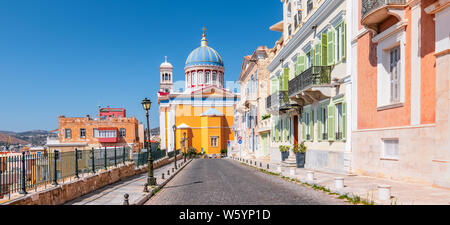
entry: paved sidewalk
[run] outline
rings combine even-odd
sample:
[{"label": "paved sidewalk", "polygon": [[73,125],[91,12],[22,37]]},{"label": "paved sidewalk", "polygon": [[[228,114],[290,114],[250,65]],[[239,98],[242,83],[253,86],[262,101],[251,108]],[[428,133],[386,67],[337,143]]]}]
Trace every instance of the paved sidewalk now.
[{"label": "paved sidewalk", "polygon": [[[287,177],[299,180],[304,183],[315,184],[327,188],[332,192],[340,194],[346,194],[349,196],[358,196],[362,199],[368,200],[369,202],[373,200],[375,204],[388,205],[392,204],[401,205],[450,205],[450,190],[442,188],[435,188],[430,185],[426,185],[396,181],[387,179],[364,176],[349,175],[332,173],[330,172],[316,171],[309,169],[295,168],[295,174],[291,175],[289,168],[283,167],[278,164],[260,161],[253,159],[249,159],[247,164],[251,164],[251,166],[261,168],[267,170],[267,165],[269,165],[269,171],[275,173],[280,173],[281,168],[281,175]],[[380,200],[378,197],[378,185],[383,185],[391,185],[391,200]],[[344,178],[344,188],[339,189],[335,188],[335,178],[340,177]],[[307,181],[307,171],[314,171],[314,181]],[[236,158],[227,158],[233,160],[239,160]]]},{"label": "paved sidewalk", "polygon": [[[144,192],[144,186],[147,182],[147,172],[133,177],[102,188],[91,193],[74,200],[66,203],[65,205],[123,205],[124,201],[124,195],[127,194],[129,195],[129,205],[136,204],[144,198],[148,197],[148,195],[155,189],[149,188],[149,192]],[[160,186],[173,177],[172,168],[174,168],[174,164],[173,162],[161,167],[154,170],[154,176],[156,179],[158,187]],[[183,166],[177,168],[179,169],[174,172],[180,171],[183,167],[189,163],[189,159]],[[183,161],[183,159],[177,160],[177,164],[181,164]],[[165,179],[162,179],[162,175],[164,172]],[[168,170],[170,170],[170,176],[167,175]]]}]

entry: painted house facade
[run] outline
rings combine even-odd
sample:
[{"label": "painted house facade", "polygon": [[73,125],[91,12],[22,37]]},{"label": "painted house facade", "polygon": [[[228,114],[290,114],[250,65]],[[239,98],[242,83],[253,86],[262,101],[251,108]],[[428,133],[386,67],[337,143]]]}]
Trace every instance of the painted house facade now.
[{"label": "painted house facade", "polygon": [[439,186],[450,187],[449,105],[449,24],[450,18],[449,1],[417,0],[374,1],[360,0],[354,9],[358,13],[356,29],[352,37],[352,50],[356,56],[355,62],[356,67],[355,76],[357,95],[356,121],[352,144],[353,154],[353,173],[401,180],[428,183]]}]

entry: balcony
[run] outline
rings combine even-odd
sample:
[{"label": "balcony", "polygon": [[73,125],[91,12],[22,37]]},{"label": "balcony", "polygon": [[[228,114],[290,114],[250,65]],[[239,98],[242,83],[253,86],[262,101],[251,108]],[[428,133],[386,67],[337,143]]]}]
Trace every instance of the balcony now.
[{"label": "balcony", "polygon": [[361,24],[365,26],[369,29],[371,29],[378,33],[379,32],[378,25],[389,17],[394,15],[400,21],[404,19],[404,9],[406,6],[406,0],[362,0],[361,17]]},{"label": "balcony", "polygon": [[266,106],[268,110],[279,111],[286,111],[297,105],[295,102],[291,102],[288,95],[288,91],[279,91],[275,93],[274,93],[266,98]]},{"label": "balcony", "polygon": [[329,95],[328,91],[322,89],[330,89],[331,85],[331,66],[312,66],[290,81],[289,82],[289,96],[298,102],[299,99],[301,99],[302,105],[305,105],[312,102],[324,99]]}]

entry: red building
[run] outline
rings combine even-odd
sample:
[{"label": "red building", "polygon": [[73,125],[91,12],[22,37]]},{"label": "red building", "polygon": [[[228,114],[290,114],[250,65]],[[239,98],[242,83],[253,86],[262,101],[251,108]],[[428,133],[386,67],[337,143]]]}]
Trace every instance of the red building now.
[{"label": "red building", "polygon": [[99,106],[99,117],[102,118],[111,118],[109,117],[118,118],[125,118],[126,116],[126,110],[123,108],[109,108],[111,107],[104,108],[100,108]]}]

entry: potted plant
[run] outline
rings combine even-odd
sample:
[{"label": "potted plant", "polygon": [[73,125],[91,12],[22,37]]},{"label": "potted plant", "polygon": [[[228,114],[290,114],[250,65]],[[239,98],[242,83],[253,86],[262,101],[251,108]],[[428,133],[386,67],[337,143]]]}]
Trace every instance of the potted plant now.
[{"label": "potted plant", "polygon": [[283,161],[289,157],[289,154],[290,146],[286,146],[280,145],[279,148],[281,153],[281,157],[282,161]]},{"label": "potted plant", "polygon": [[299,144],[294,145],[293,147],[293,151],[296,156],[297,168],[304,168],[305,162],[305,155],[307,148],[304,141]]}]

